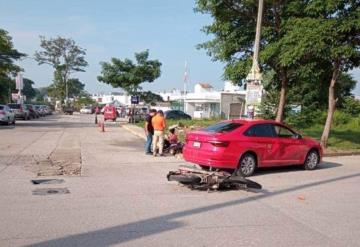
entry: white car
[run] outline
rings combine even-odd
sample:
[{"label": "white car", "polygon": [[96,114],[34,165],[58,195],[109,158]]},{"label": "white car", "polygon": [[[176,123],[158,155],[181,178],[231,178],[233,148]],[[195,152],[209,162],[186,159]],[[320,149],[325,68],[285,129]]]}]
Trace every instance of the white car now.
[{"label": "white car", "polygon": [[13,111],[13,110],[6,105],[0,105],[0,123],[5,123],[7,125],[11,124],[15,124],[15,115]]},{"label": "white car", "polygon": [[92,114],[92,108],[90,106],[87,106],[83,107],[80,109],[80,113],[83,114]]}]

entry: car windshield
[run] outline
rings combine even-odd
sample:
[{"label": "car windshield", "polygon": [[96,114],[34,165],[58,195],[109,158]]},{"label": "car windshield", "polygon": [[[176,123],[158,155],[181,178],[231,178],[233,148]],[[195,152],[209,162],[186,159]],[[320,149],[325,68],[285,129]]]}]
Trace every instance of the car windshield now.
[{"label": "car windshield", "polygon": [[18,104],[8,104],[9,107],[13,109],[20,109],[20,105]]},{"label": "car windshield", "polygon": [[208,126],[207,128],[202,129],[203,131],[210,132],[214,132],[218,133],[223,132],[230,132],[242,126],[243,125],[239,123],[229,122],[221,122],[216,124]]}]

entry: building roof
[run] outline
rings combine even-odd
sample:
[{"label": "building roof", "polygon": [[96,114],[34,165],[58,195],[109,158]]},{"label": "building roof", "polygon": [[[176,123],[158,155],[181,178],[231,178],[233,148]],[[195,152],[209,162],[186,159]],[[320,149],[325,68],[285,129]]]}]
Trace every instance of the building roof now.
[{"label": "building roof", "polygon": [[199,83],[199,85],[203,88],[209,88],[207,89],[213,88],[209,83]]}]

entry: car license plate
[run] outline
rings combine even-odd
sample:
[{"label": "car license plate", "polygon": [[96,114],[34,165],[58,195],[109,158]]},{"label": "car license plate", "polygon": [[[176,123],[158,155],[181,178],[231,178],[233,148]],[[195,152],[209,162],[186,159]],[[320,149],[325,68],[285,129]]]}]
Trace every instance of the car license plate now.
[{"label": "car license plate", "polygon": [[200,148],[201,144],[200,142],[194,141],[193,143],[193,147]]}]

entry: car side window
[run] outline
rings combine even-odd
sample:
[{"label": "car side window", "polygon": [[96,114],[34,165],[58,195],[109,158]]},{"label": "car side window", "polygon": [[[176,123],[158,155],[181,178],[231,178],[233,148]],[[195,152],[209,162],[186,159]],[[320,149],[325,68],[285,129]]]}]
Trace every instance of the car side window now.
[{"label": "car side window", "polygon": [[273,131],[273,129],[271,125],[269,124],[258,124],[249,128],[245,133],[246,136],[259,137],[272,137],[274,136]]},{"label": "car side window", "polygon": [[277,137],[284,138],[294,138],[296,137],[296,133],[295,133],[289,129],[283,126],[277,125],[274,126],[275,132]]}]

